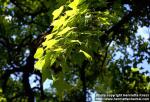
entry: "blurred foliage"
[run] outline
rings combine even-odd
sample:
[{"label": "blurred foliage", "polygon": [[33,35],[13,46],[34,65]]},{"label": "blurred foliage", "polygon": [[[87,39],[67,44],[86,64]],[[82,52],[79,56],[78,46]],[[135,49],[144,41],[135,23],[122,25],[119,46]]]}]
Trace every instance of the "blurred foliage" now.
[{"label": "blurred foliage", "polygon": [[[150,37],[146,40],[140,36],[136,35],[138,28],[145,26],[149,29],[150,19],[149,21],[150,13],[150,8],[148,0],[141,1],[137,0],[124,1],[122,0],[26,0],[22,1],[16,0],[1,0],[0,3],[0,78],[0,101],[5,102],[32,102],[36,99],[37,102],[51,102],[68,101],[75,102],[79,101],[83,102],[87,101],[91,101],[91,94],[96,93],[121,93],[119,94],[128,93],[149,93],[150,89],[150,77],[148,71],[143,71],[144,67],[150,68],[149,66],[142,67],[138,65],[146,62],[150,65]],[[43,90],[43,82],[47,79],[53,80],[53,81],[48,90]]]}]

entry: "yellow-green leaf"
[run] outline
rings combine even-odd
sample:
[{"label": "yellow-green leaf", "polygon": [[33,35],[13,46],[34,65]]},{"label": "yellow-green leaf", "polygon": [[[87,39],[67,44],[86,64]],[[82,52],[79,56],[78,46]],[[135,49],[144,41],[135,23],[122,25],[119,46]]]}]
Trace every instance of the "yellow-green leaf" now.
[{"label": "yellow-green leaf", "polygon": [[86,0],[74,0],[73,2],[69,4],[69,7],[73,9],[76,9],[78,5],[82,3],[82,2]]},{"label": "yellow-green leaf", "polygon": [[42,56],[44,52],[43,48],[38,48],[36,51],[35,56],[34,54],[34,58],[38,58],[42,57]]},{"label": "yellow-green leaf", "polygon": [[82,50],[78,51],[81,52],[82,52],[88,60],[92,61],[92,57],[86,52]]},{"label": "yellow-green leaf", "polygon": [[64,8],[64,6],[61,6],[60,8],[56,10],[52,13],[53,17],[53,20],[58,18],[62,12]]},{"label": "yellow-green leaf", "polygon": [[139,68],[131,68],[132,72],[136,72],[140,70]]},{"label": "yellow-green leaf", "polygon": [[42,69],[45,63],[45,59],[39,59],[35,64],[35,66],[34,64],[35,69],[39,70],[43,70]]},{"label": "yellow-green leaf", "polygon": [[49,53],[51,54],[49,58],[50,64],[50,66],[52,66],[56,60],[56,58],[61,54],[58,52],[51,52],[53,53]]},{"label": "yellow-green leaf", "polygon": [[53,38],[56,33],[56,32],[49,34],[45,37],[47,41],[48,40],[49,40]]},{"label": "yellow-green leaf", "polygon": [[60,52],[64,50],[64,49],[60,47],[56,49],[53,51]]},{"label": "yellow-green leaf", "polygon": [[74,28],[67,27],[65,28],[60,32],[57,34],[60,36],[67,33],[69,31],[73,29]]},{"label": "yellow-green leaf", "polygon": [[72,43],[77,43],[81,45],[82,41],[81,43],[79,40],[71,40]]},{"label": "yellow-green leaf", "polygon": [[134,81],[128,85],[132,88],[134,87],[136,82]]},{"label": "yellow-green leaf", "polygon": [[2,93],[2,89],[0,87],[0,93]]},{"label": "yellow-green leaf", "polygon": [[58,19],[53,21],[52,23],[53,27],[54,25],[53,32],[55,31],[58,31],[60,27],[62,27],[66,21],[67,20],[65,20],[67,16],[62,16]]},{"label": "yellow-green leaf", "polygon": [[58,80],[54,74],[52,74],[52,79],[55,83],[56,80]]},{"label": "yellow-green leaf", "polygon": [[73,9],[75,10],[69,10],[65,12],[67,16],[72,16],[77,14],[79,10],[77,9]]},{"label": "yellow-green leaf", "polygon": [[43,42],[42,45],[47,47],[46,48],[46,49],[51,48],[49,49],[53,48],[53,47],[58,41],[59,40],[52,39],[51,40]]}]

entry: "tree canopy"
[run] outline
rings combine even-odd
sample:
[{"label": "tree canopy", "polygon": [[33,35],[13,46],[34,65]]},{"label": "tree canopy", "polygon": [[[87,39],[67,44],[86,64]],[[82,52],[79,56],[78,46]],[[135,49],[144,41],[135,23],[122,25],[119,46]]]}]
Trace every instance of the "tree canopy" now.
[{"label": "tree canopy", "polygon": [[[0,0],[0,53],[1,51],[0,60],[0,101],[9,102],[9,101],[18,102],[34,102],[35,100],[38,102],[49,102],[65,101],[78,102],[76,101],[87,102],[91,101],[91,93],[126,94],[130,93],[135,94],[149,93],[150,89],[150,76],[148,71],[142,71],[144,68],[138,65],[145,61],[150,65],[150,35],[148,39],[143,38],[139,35],[136,34],[139,27],[145,27],[149,28],[150,20],[150,7],[149,0],[145,0],[141,1],[137,0],[26,0],[22,1],[16,0]],[[43,83],[47,79],[52,80],[52,86],[51,84],[48,91],[43,88]],[[36,85],[31,87],[33,83]],[[150,67],[146,65],[147,69]],[[30,82],[32,78],[33,82]]]}]

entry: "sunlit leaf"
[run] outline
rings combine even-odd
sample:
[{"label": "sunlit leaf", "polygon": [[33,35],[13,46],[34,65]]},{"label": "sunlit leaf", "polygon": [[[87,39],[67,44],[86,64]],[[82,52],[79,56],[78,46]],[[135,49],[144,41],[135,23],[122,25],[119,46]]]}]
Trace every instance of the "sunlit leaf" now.
[{"label": "sunlit leaf", "polygon": [[47,47],[45,48],[53,48],[53,47],[58,41],[59,40],[52,39],[51,40],[43,42],[42,45],[45,46]]},{"label": "sunlit leaf", "polygon": [[69,4],[69,7],[73,9],[76,9],[78,5],[85,1],[86,0],[74,0],[73,2]]},{"label": "sunlit leaf", "polygon": [[38,48],[34,56],[34,58],[38,58],[42,57],[42,56],[44,52],[43,48]]},{"label": "sunlit leaf", "polygon": [[86,52],[82,50],[78,51],[81,52],[82,52],[88,60],[92,61],[92,57]]},{"label": "sunlit leaf", "polygon": [[131,68],[131,71],[133,72],[137,72],[141,69],[137,68]]},{"label": "sunlit leaf", "polygon": [[35,69],[39,70],[43,70],[42,69],[45,63],[45,59],[39,59],[35,64],[35,66],[34,64]]},{"label": "sunlit leaf", "polygon": [[53,51],[60,52],[64,50],[64,49],[60,47],[56,49]]},{"label": "sunlit leaf", "polygon": [[46,40],[52,39],[54,35],[56,32],[55,32],[53,33],[52,33],[48,35],[44,38],[46,38]]},{"label": "sunlit leaf", "polygon": [[67,16],[62,16],[58,19],[53,21],[52,24],[54,26],[53,31],[58,31],[59,29],[60,27],[61,29],[62,25],[67,21],[65,20]]},{"label": "sunlit leaf", "polygon": [[47,60],[49,64],[49,67],[51,67],[54,63],[56,60],[56,59],[60,54],[60,52],[56,51],[58,52],[51,52],[50,51],[49,56],[46,57]]},{"label": "sunlit leaf", "polygon": [[65,28],[57,34],[60,36],[64,34],[73,29],[74,28],[67,27]]},{"label": "sunlit leaf", "polygon": [[81,43],[79,40],[71,40],[71,43],[77,43],[81,45],[82,41]]},{"label": "sunlit leaf", "polygon": [[79,10],[77,9],[73,9],[75,10],[69,10],[65,12],[67,16],[72,16],[77,14]]},{"label": "sunlit leaf", "polygon": [[62,12],[64,8],[64,6],[59,7],[61,8],[55,10],[52,14],[53,14],[53,19],[57,19],[60,15]]},{"label": "sunlit leaf", "polygon": [[2,93],[2,89],[0,87],[0,93]]}]

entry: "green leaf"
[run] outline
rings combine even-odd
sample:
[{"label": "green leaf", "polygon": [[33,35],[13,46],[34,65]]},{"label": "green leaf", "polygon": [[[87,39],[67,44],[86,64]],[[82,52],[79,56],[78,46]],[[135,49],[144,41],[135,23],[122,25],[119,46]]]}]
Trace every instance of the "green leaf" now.
[{"label": "green leaf", "polygon": [[73,9],[76,9],[78,5],[85,1],[86,0],[74,0],[73,2],[69,4],[69,7]]},{"label": "green leaf", "polygon": [[46,56],[44,56],[45,58],[45,62],[43,66],[42,67],[42,75],[43,81],[42,79],[43,83],[47,78],[51,79],[51,75],[50,62],[51,62],[49,58],[50,58],[51,54],[50,52],[49,54],[48,50]]},{"label": "green leaf", "polygon": [[82,41],[81,43],[79,40],[71,40],[71,43],[77,43],[81,45]]},{"label": "green leaf", "polygon": [[52,74],[52,79],[55,83],[56,81],[57,80],[58,80],[56,76],[57,75]]},{"label": "green leaf", "polygon": [[54,51],[58,52],[62,52],[64,49],[60,47],[54,50]]},{"label": "green leaf", "polygon": [[55,10],[52,14],[53,16],[53,20],[58,18],[62,12],[64,8],[64,6],[59,7],[61,8]]},{"label": "green leaf", "polygon": [[53,27],[54,25],[53,32],[55,31],[58,31],[59,29],[60,28],[65,24],[66,20],[65,20],[67,16],[62,16],[58,19],[53,21],[52,23]]},{"label": "green leaf", "polygon": [[133,72],[137,72],[141,69],[137,68],[131,68],[131,71]]},{"label": "green leaf", "polygon": [[69,10],[65,12],[67,16],[72,16],[77,14],[79,10],[77,9],[73,9],[75,10]]},{"label": "green leaf", "polygon": [[73,29],[74,28],[67,27],[65,28],[57,34],[60,36],[62,36],[62,35],[67,33],[69,31]]},{"label": "green leaf", "polygon": [[36,62],[34,66],[35,68],[35,69],[39,70],[43,70],[42,69],[45,63],[45,59],[41,59],[43,58],[40,59]]},{"label": "green leaf", "polygon": [[42,80],[43,84],[44,82],[48,77],[48,79],[52,79],[51,74],[51,69],[49,67],[45,67],[43,68],[42,69]]},{"label": "green leaf", "polygon": [[78,51],[81,52],[82,52],[88,60],[92,61],[92,57],[86,52],[82,50]]},{"label": "green leaf", "polygon": [[58,79],[54,78],[53,77],[54,81],[53,86],[56,88],[57,92],[57,93],[61,98],[63,96],[64,92],[70,89],[71,88],[71,84],[70,86],[64,79],[64,77],[63,73],[60,73],[57,78]]},{"label": "green leaf", "polygon": [[52,66],[56,60],[56,59],[59,55],[59,53],[55,53],[53,54],[52,52],[50,57],[49,58],[50,63],[49,61],[50,65],[51,66]]},{"label": "green leaf", "polygon": [[76,66],[76,64],[81,65],[83,62],[85,58],[82,53],[80,53],[74,52],[72,55],[72,61]]},{"label": "green leaf", "polygon": [[34,56],[34,58],[38,58],[37,59],[41,57],[42,57],[42,56],[44,52],[43,48],[38,48]]},{"label": "green leaf", "polygon": [[47,41],[46,41],[41,44],[44,46],[46,46],[46,49],[49,49],[47,48],[52,49],[55,44],[58,43],[58,40],[52,39]]},{"label": "green leaf", "polygon": [[0,93],[2,93],[2,89],[0,87]]},{"label": "green leaf", "polygon": [[131,87],[132,89],[135,85],[136,81],[134,81],[128,85]]}]

